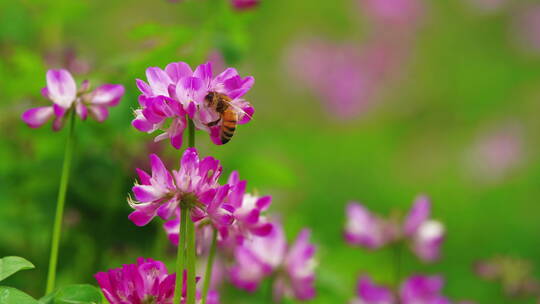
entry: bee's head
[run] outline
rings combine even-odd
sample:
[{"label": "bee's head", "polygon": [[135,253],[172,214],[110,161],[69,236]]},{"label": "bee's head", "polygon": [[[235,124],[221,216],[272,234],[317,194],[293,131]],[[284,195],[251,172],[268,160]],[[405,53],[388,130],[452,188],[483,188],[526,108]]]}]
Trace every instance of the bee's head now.
[{"label": "bee's head", "polygon": [[214,100],[214,99],[216,96],[216,92],[210,92],[206,95],[205,99],[207,102],[211,104]]}]

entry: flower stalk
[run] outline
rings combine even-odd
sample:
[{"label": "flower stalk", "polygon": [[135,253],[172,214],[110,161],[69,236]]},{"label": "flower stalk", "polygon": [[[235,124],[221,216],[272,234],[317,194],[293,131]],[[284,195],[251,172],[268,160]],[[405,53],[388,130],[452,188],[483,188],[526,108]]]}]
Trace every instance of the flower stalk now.
[{"label": "flower stalk", "polygon": [[[188,219],[187,224],[187,258],[187,304],[195,304],[196,294],[196,256],[195,235],[195,231],[194,222],[190,219]],[[188,212],[192,209],[189,207]]]},{"label": "flower stalk", "polygon": [[[191,212],[191,208],[185,204],[181,204],[181,217],[179,229],[179,235],[176,267],[177,269],[177,277],[175,290],[174,303],[179,304],[181,303],[183,284],[182,280],[179,279],[185,270],[187,271],[187,279],[186,283],[187,287],[187,304],[195,304],[196,288],[195,263],[195,233],[194,224],[189,215]],[[188,124],[189,128],[188,133],[188,147],[195,147],[195,128],[192,120],[188,118]]]},{"label": "flower stalk", "polygon": [[70,120],[66,143],[64,158],[61,177],[57,201],[55,217],[51,242],[51,247],[49,265],[46,288],[46,294],[50,293],[54,290],[55,284],[57,265],[60,239],[61,237],[61,232],[65,200],[69,179],[74,143],[75,112],[74,108],[70,112]]},{"label": "flower stalk", "polygon": [[214,227],[213,231],[212,240],[210,249],[206,266],[205,277],[204,285],[203,287],[202,304],[206,304],[206,302],[210,285],[212,278],[213,265],[215,257],[217,244],[217,231]]},{"label": "flower stalk", "polygon": [[181,206],[181,219],[179,229],[179,236],[177,253],[176,270],[176,280],[174,298],[174,304],[180,304],[181,302],[183,286],[183,280],[180,279],[182,276],[185,269],[186,251],[186,226],[188,218],[188,209]]}]

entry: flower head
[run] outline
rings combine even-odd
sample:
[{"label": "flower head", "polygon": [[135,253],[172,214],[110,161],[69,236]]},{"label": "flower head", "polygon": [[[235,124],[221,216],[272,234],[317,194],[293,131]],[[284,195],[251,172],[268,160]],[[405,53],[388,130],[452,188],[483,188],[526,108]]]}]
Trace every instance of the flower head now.
[{"label": "flower head", "polygon": [[[150,259],[138,258],[136,264],[123,265],[121,268],[111,269],[106,272],[100,272],[94,275],[105,296],[111,304],[145,304],[149,303],[172,304],[174,295],[176,275],[168,273],[166,266],[161,262]],[[183,296],[185,296],[185,290],[183,290]],[[184,303],[185,299],[181,302]],[[184,280],[186,279],[184,274]]]},{"label": "flower head", "polygon": [[366,276],[361,276],[358,282],[357,288],[357,292],[358,298],[353,300],[350,304],[395,304],[394,298],[391,291],[387,288],[383,286],[378,286],[372,281],[370,277]]},{"label": "flower head", "polygon": [[271,203],[272,197],[268,196],[259,197],[246,192],[247,181],[239,179],[239,175],[237,171],[233,171],[229,177],[228,182],[231,188],[227,199],[229,204],[234,208],[234,213],[235,221],[231,228],[235,242],[241,244],[245,238],[249,238],[253,235],[260,236],[266,236],[272,231],[272,225],[263,213],[267,210]]},{"label": "flower head", "polygon": [[415,275],[407,279],[401,286],[400,295],[402,303],[407,304],[450,304],[450,301],[445,297],[441,293],[444,283],[443,277],[438,276],[427,276]]},{"label": "flower head", "polygon": [[250,291],[255,291],[262,280],[274,273],[276,277],[274,288],[274,295],[277,300],[285,296],[293,297],[300,300],[307,300],[313,298],[315,294],[314,285],[314,271],[315,263],[314,259],[315,247],[309,241],[309,230],[302,230],[294,244],[288,247],[284,234],[282,226],[275,221],[270,234],[264,237],[254,236],[251,240],[246,240],[242,246],[236,247],[235,252],[236,263],[230,270],[231,280],[235,286]]},{"label": "flower head", "polygon": [[385,245],[392,239],[393,235],[389,232],[393,230],[386,222],[366,209],[363,205],[355,202],[352,202],[347,205],[346,214],[347,212],[347,220],[344,235],[347,242],[353,245],[358,245],[370,249],[377,249]]},{"label": "flower head", "polygon": [[438,260],[440,255],[440,248],[445,238],[445,230],[443,224],[440,222],[435,220],[429,219],[431,209],[431,205],[428,198],[424,196],[419,196],[416,200],[404,224],[404,232],[411,240],[411,246],[416,255],[421,259],[428,262]]},{"label": "flower head", "polygon": [[441,294],[444,282],[443,278],[439,276],[431,276],[413,275],[407,279],[402,283],[396,300],[390,288],[383,286],[377,285],[367,276],[363,276],[359,278],[357,290],[357,297],[350,304],[394,304],[398,303],[405,304],[450,304],[451,302]]},{"label": "flower head", "polygon": [[109,84],[102,85],[91,92],[90,88],[89,81],[84,81],[78,91],[75,81],[70,73],[67,70],[62,69],[58,70],[49,70],[46,76],[47,86],[41,90],[43,96],[51,101],[54,105],[50,106],[33,108],[28,110],[22,114],[22,120],[29,126],[33,128],[39,127],[46,123],[50,118],[55,117],[53,125],[53,130],[57,131],[62,128],[67,112],[74,109],[81,119],[85,120],[89,114],[100,122],[104,121],[109,115],[108,108],[117,105],[124,94],[124,89],[123,85]]},{"label": "flower head", "polygon": [[430,219],[431,205],[428,198],[424,196],[419,196],[413,205],[401,228],[395,219],[382,219],[368,210],[363,205],[356,203],[350,203],[346,208],[347,219],[344,236],[347,242],[353,245],[357,245],[369,249],[378,249],[391,243],[400,242],[408,242],[412,250],[421,260],[429,262],[437,260],[440,255],[440,248],[445,238],[445,229],[441,222]]},{"label": "flower head", "polygon": [[[134,127],[143,132],[151,133],[161,129],[163,133],[154,138],[157,141],[169,138],[173,146],[177,149],[181,148],[183,131],[187,125],[186,120],[186,115],[193,121],[197,129],[203,130],[209,133],[214,143],[223,144],[221,133],[224,112],[229,113],[229,120],[239,124],[247,123],[251,118],[254,112],[253,108],[243,97],[254,83],[253,77],[241,78],[235,69],[229,68],[214,78],[212,71],[212,66],[210,62],[200,65],[193,71],[190,66],[183,62],[170,63],[164,70],[157,67],[151,67],[146,70],[147,83],[137,78],[136,82],[141,93],[139,97],[140,109],[135,110],[135,118],[132,123]],[[220,102],[216,102],[215,96],[219,97]]]},{"label": "flower head", "polygon": [[141,181],[132,188],[136,200],[129,200],[130,204],[135,210],[129,217],[135,224],[140,226],[145,225],[157,215],[164,219],[168,219],[175,214],[179,215],[178,210],[179,205],[182,204],[191,209],[191,219],[196,222],[205,219],[207,219],[218,227],[232,223],[232,209],[223,203],[228,193],[228,185],[222,186],[218,185],[218,179],[221,174],[222,168],[218,160],[211,157],[200,159],[196,148],[189,148],[184,153],[180,162],[180,169],[169,172],[159,158],[155,154],[150,155],[152,170],[151,176],[142,170],[137,169]]}]

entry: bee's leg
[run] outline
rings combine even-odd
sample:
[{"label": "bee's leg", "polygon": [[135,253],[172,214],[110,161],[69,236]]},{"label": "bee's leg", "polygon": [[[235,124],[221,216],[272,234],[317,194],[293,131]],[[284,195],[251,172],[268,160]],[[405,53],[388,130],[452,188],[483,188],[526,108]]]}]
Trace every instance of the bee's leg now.
[{"label": "bee's leg", "polygon": [[220,122],[221,118],[220,116],[218,119],[214,121],[207,124],[208,127],[212,127],[216,125]]}]

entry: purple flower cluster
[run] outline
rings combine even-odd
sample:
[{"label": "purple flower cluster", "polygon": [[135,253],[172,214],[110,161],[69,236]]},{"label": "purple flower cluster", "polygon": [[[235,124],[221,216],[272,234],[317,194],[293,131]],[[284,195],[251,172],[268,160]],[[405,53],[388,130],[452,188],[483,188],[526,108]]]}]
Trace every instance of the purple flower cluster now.
[{"label": "purple flower cluster", "polygon": [[274,227],[269,235],[264,237],[255,236],[242,245],[235,248],[234,252],[235,262],[230,271],[230,277],[233,284],[240,288],[250,291],[255,291],[263,279],[271,276],[275,279],[273,288],[275,300],[279,300],[284,296],[293,297],[299,300],[309,300],[315,296],[314,282],[315,276],[314,272],[315,264],[315,246],[309,243],[310,231],[306,229],[302,230],[293,244],[289,246],[286,241],[282,226],[279,222],[274,222]]},{"label": "purple flower cluster", "polygon": [[124,86],[115,84],[108,84],[102,85],[91,91],[89,82],[85,80],[78,89],[74,79],[67,70],[61,69],[59,70],[49,70],[46,75],[47,86],[41,90],[43,96],[54,104],[50,106],[31,108],[22,114],[22,120],[29,126],[33,128],[38,128],[54,117],[53,130],[57,131],[61,129],[65,121],[66,115],[70,110],[74,108],[77,114],[83,121],[89,115],[101,122],[105,120],[109,114],[108,108],[117,105],[124,94]]},{"label": "purple flower cluster", "polygon": [[[220,232],[221,242],[225,247],[232,248],[237,245],[241,245],[246,238],[250,238],[254,235],[263,237],[268,235],[271,231],[273,226],[264,214],[270,205],[272,200],[271,196],[258,197],[246,192],[247,181],[244,180],[240,181],[238,172],[234,170],[229,177],[226,185],[222,186],[222,190],[214,199],[214,203],[209,213],[224,215],[226,212],[227,216],[226,220],[216,221],[208,221]],[[180,223],[180,214],[178,211],[172,220],[167,221],[163,226],[170,240],[174,244],[178,244],[178,230]],[[204,222],[198,226],[201,235],[209,235]],[[224,208],[218,210],[217,206],[223,206]],[[206,246],[202,245],[198,248],[203,248]]]},{"label": "purple flower cluster", "polygon": [[[173,303],[176,274],[169,274],[166,267],[162,262],[150,259],[138,258],[136,264],[123,265],[122,268],[111,269],[106,272],[100,272],[95,275],[97,281],[109,303],[114,304],[171,304]],[[219,295],[216,293],[211,293],[208,298],[207,304],[219,304]],[[182,292],[181,303],[186,303],[186,290],[184,285]],[[184,272],[182,281],[186,282],[186,273]],[[200,299],[199,292],[196,298]]]},{"label": "purple flower cluster", "polygon": [[182,146],[183,133],[187,125],[187,117],[192,120],[196,128],[207,132],[212,140],[217,145],[221,145],[220,132],[223,122],[220,112],[226,109],[220,109],[210,101],[210,96],[218,94],[228,100],[226,107],[234,114],[237,124],[244,124],[249,122],[254,112],[254,108],[243,97],[250,89],[254,82],[254,78],[250,76],[242,78],[234,68],[229,68],[216,76],[213,75],[212,66],[210,62],[200,65],[193,71],[189,65],[183,62],[175,62],[167,65],[164,70],[157,67],[151,67],[146,70],[147,83],[137,78],[136,82],[141,94],[139,100],[140,108],[135,111],[135,118],[132,123],[134,127],[140,131],[150,133],[161,131],[159,135],[155,137],[155,141],[169,139],[172,146],[178,149]]},{"label": "purple flower cluster", "polygon": [[220,244],[225,253],[232,257],[233,264],[227,271],[234,286],[250,291],[256,290],[263,279],[275,275],[274,294],[276,298],[293,297],[302,300],[310,299],[315,295],[314,286],[314,259],[315,247],[309,243],[309,230],[303,230],[292,245],[288,247],[281,223],[271,222],[264,214],[271,203],[271,196],[259,197],[246,192],[247,181],[240,180],[238,172],[231,173],[226,184],[220,185],[218,181],[222,171],[219,161],[211,157],[200,159],[195,148],[188,148],[182,157],[179,171],[169,172],[157,155],[150,155],[152,175],[138,168],[139,182],[133,188],[135,200],[129,199],[130,205],[135,209],[128,218],[138,226],[147,225],[156,215],[166,220],[164,227],[172,243],[178,244],[179,239],[180,213],[179,206],[184,203],[192,206],[191,218],[196,224],[198,248],[199,255],[207,250],[212,229],[216,229],[219,233]]},{"label": "purple flower cluster", "polygon": [[389,288],[375,284],[368,276],[363,276],[359,278],[357,289],[357,298],[351,301],[351,304],[436,304],[451,304],[450,300],[441,294],[444,283],[443,277],[437,276],[429,276],[413,275],[403,282],[396,297]]},{"label": "purple flower cluster", "polygon": [[152,174],[150,175],[143,170],[137,169],[140,181],[132,188],[135,200],[129,199],[129,203],[135,210],[129,215],[129,219],[139,227],[148,224],[156,215],[166,220],[173,216],[181,203],[192,208],[191,217],[193,221],[207,219],[218,228],[229,225],[232,221],[232,208],[224,203],[224,199],[229,190],[229,185],[218,185],[218,179],[221,174],[222,168],[218,160],[211,157],[200,159],[196,148],[187,148],[180,161],[180,170],[169,172],[159,157],[154,154],[150,155]]},{"label": "purple flower cluster", "polygon": [[348,243],[370,249],[378,249],[389,244],[406,241],[410,244],[412,251],[421,259],[428,262],[437,260],[440,255],[440,247],[444,241],[445,233],[444,227],[441,222],[431,219],[430,220],[431,204],[428,198],[424,196],[419,196],[415,201],[403,224],[400,225],[396,219],[383,219],[372,213],[359,203],[350,203],[347,207],[347,221],[344,234],[345,238]]}]

